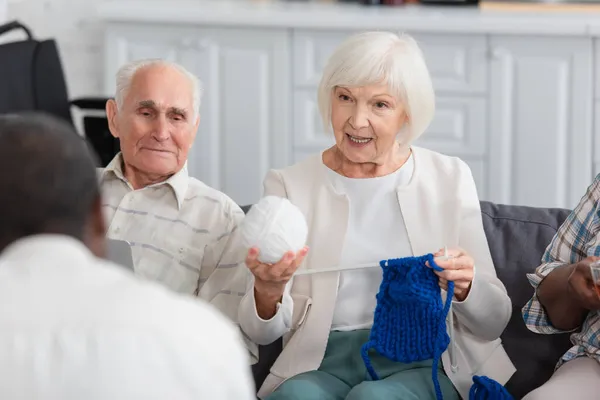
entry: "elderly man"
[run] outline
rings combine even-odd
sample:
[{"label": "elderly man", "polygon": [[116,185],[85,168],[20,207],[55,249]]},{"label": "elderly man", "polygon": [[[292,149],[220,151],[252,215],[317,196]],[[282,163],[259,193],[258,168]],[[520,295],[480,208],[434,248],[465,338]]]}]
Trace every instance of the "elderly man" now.
[{"label": "elderly man", "polygon": [[108,234],[109,238],[125,240],[131,243],[136,274],[144,278],[157,281],[177,292],[194,294],[211,302],[234,320],[237,312],[237,304],[245,290],[245,270],[238,268],[245,259],[245,252],[239,248],[233,234],[244,215],[238,205],[224,194],[189,176],[186,167],[188,152],[192,146],[200,120],[199,109],[201,95],[200,84],[196,77],[179,65],[162,60],[143,60],[124,65],[117,74],[115,99],[107,101],[106,110],[111,133],[120,140],[121,151],[99,175],[104,199],[103,207],[109,225]]},{"label": "elderly man", "polygon": [[565,332],[573,332],[571,339],[573,346],[558,360],[557,369],[547,383],[527,395],[524,399],[528,400],[555,399],[582,399],[597,398],[600,391],[600,301],[591,273],[590,264],[600,258],[600,174],[590,186],[578,205],[559,229],[546,250],[540,266],[528,278],[535,290],[533,297],[523,308],[523,315],[526,325],[531,331],[542,334],[551,334]]},{"label": "elderly man", "polygon": [[220,313],[203,302],[173,292],[158,284],[137,279],[127,269],[104,260],[106,250],[105,223],[94,164],[84,140],[69,127],[50,118],[30,115],[23,118],[0,118],[0,264],[0,399],[125,400],[146,399],[213,400],[251,400],[255,392],[241,336],[237,327]]}]

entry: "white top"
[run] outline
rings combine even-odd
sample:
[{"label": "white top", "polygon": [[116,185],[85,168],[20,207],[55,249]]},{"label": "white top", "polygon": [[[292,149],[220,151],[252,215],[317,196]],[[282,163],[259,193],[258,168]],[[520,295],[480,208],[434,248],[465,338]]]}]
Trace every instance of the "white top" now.
[{"label": "white top", "polygon": [[159,285],[139,280],[123,267],[95,258],[81,242],[65,236],[43,235],[24,239],[8,247],[0,257],[0,399],[55,400],[139,400],[255,399],[254,386],[248,364],[248,357],[237,328],[213,308],[194,298],[175,294]]},{"label": "white top", "polygon": [[[410,180],[414,167],[412,154],[403,166],[391,174],[384,176],[367,179],[354,179],[345,177],[327,168],[332,183],[338,192],[346,194],[349,201],[349,219],[340,260],[340,266],[371,263],[386,259],[411,256],[412,252],[397,196],[397,188],[406,185]],[[332,325],[332,330],[344,331],[359,329],[368,329],[372,326],[376,304],[376,297],[382,278],[382,270],[378,268],[370,268],[340,272],[339,285]]]}]

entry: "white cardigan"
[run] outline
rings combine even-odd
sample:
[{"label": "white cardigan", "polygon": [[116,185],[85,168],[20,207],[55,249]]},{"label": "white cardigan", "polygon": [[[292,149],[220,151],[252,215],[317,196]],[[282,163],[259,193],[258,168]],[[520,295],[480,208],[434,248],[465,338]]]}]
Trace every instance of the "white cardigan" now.
[{"label": "white cardigan", "polygon": [[[499,337],[508,323],[512,307],[505,288],[496,275],[483,227],[477,193],[470,169],[462,160],[413,146],[414,174],[408,185],[397,188],[398,198],[405,221],[413,254],[420,255],[436,251],[446,245],[450,248],[460,246],[470,253],[477,265],[477,272],[468,296],[463,302],[453,301],[455,356],[459,368],[455,371],[451,371],[448,350],[442,356],[444,369],[463,398],[467,399],[473,375],[486,375],[504,385],[516,370],[503,348]],[[256,343],[267,344],[284,335],[284,347],[258,394],[263,399],[287,379],[301,373],[318,369],[324,355],[336,301],[339,271],[294,277],[288,285],[285,295],[276,315],[269,321],[261,320],[257,315],[252,288],[248,290],[240,305],[238,318],[241,328]],[[286,169],[270,171],[265,180],[265,194],[286,197],[303,211],[310,228],[308,239],[309,252],[301,268],[325,268],[338,265],[348,220],[349,204],[345,195],[337,193],[327,177],[321,153]],[[249,289],[254,284],[251,278]]]}]

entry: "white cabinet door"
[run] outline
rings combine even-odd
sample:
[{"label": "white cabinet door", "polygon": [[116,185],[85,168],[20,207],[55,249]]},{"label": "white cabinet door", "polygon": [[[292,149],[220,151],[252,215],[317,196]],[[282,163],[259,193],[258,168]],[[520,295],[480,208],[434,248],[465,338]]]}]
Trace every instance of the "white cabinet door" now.
[{"label": "white cabinet door", "polygon": [[592,69],[592,43],[590,39],[581,38],[497,36],[491,38],[491,83],[489,124],[490,140],[489,192],[491,201],[501,203],[545,207],[574,207],[584,193],[592,178],[592,104],[593,92]]},{"label": "white cabinet door", "polygon": [[290,110],[290,72],[288,48],[289,37],[286,30],[252,29],[158,28],[152,25],[146,32],[137,25],[135,29],[116,24],[107,29],[106,89],[109,94],[114,93],[114,74],[119,66],[134,59],[156,57],[164,58],[180,63],[198,76],[203,83],[203,92],[200,127],[192,150],[189,157],[188,168],[191,175],[224,192],[240,204],[249,204],[258,201],[262,193],[262,182],[269,168],[283,167],[291,163],[289,142]]}]

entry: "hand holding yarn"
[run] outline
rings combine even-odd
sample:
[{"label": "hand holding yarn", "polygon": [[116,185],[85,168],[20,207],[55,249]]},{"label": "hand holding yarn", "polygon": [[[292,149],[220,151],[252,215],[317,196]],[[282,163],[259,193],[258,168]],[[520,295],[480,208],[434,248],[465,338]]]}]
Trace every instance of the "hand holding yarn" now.
[{"label": "hand holding yarn", "polygon": [[244,245],[249,249],[246,260],[246,264],[255,277],[255,289],[276,294],[283,289],[303,260],[309,249],[305,246],[308,233],[307,223],[301,211],[286,198],[271,196],[266,196],[250,209],[244,220],[241,229],[241,234]]},{"label": "hand holding yarn", "polygon": [[461,301],[465,300],[470,290],[472,282],[474,278],[474,260],[466,251],[460,248],[448,249],[446,254],[449,258],[444,260],[444,249],[441,249],[434,253],[434,260],[437,265],[445,270],[443,271],[434,271],[439,278],[440,286],[442,289],[447,290],[447,281],[454,281],[454,293],[457,300]]},{"label": "hand holding yarn", "polygon": [[249,250],[246,260],[246,264],[254,276],[255,280],[254,288],[258,292],[270,296],[278,296],[282,295],[286,284],[292,277],[295,272],[302,262],[308,251],[308,247],[304,247],[299,251],[295,253],[290,251],[285,254],[279,262],[272,264],[261,263],[258,259],[260,255],[259,249],[254,247]]}]

